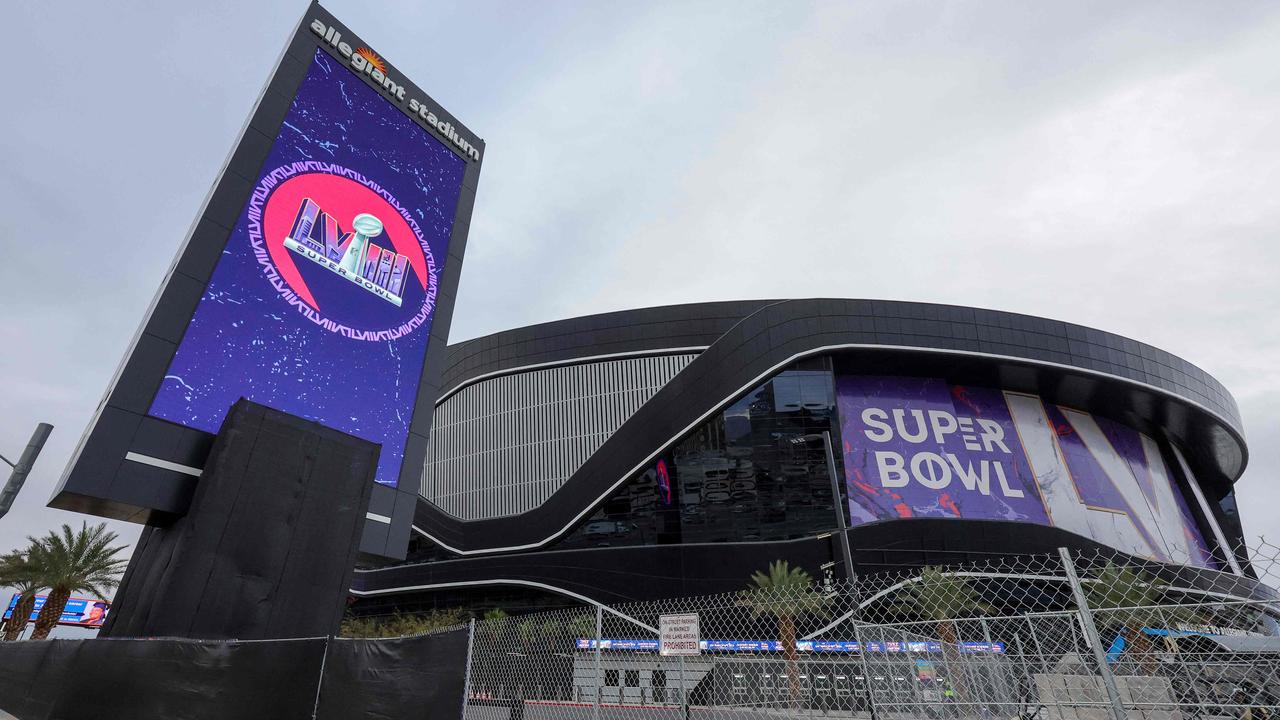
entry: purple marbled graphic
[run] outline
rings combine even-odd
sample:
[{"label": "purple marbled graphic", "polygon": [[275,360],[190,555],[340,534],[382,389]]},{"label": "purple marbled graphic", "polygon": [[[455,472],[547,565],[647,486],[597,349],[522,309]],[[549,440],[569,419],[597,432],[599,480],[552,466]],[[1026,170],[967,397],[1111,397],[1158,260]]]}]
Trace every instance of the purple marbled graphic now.
[{"label": "purple marbled graphic", "polygon": [[[1071,475],[1072,482],[1083,503],[1089,506],[1127,512],[1129,508],[1119,490],[1115,487],[1060,408],[1051,404],[1044,404],[1045,414],[1053,427],[1056,438]],[[1149,498],[1151,493],[1149,482],[1145,483],[1138,483]],[[1141,454],[1140,440],[1134,432],[1131,441],[1138,443],[1137,453]],[[1145,468],[1139,478],[1146,478]]]},{"label": "purple marbled graphic", "polygon": [[[1134,522],[1139,531],[1165,559],[1183,561],[1168,555],[1163,534],[1172,531],[1181,535],[1190,554],[1190,563],[1204,567],[1216,567],[1205,540],[1180,488],[1174,483],[1170,487],[1176,508],[1163,508],[1155,487],[1156,482],[1173,482],[1171,472],[1161,456],[1149,459],[1143,447],[1142,435],[1133,429],[1102,417],[1090,416],[1102,432],[1113,454],[1124,461],[1142,492],[1144,501],[1161,512],[1166,522],[1150,528],[1140,522]],[[1102,499],[1096,506],[1127,513],[1133,518],[1136,514],[1101,468],[1095,456],[1084,446],[1059,408],[1046,403],[1046,410],[1053,421],[1073,479],[1079,491],[1088,504],[1095,505],[1089,498]],[[1163,480],[1152,471],[1151,462],[1160,463]],[[1065,453],[1068,445],[1076,446],[1080,452]]]},{"label": "purple marbled graphic", "polygon": [[[838,404],[841,418],[844,461],[850,499],[851,518],[854,524],[903,517],[952,517],[1012,520],[1045,524],[1049,522],[1001,392],[995,390],[950,385],[939,379],[866,376],[841,376],[837,378]],[[900,413],[908,435],[916,436],[921,418],[928,429],[930,412],[994,423],[1004,447],[994,442],[984,444],[979,434],[971,433],[970,446],[976,442],[978,449],[966,447],[965,432],[942,434],[941,443],[932,431],[917,443],[899,433],[891,415]],[[909,473],[911,460],[922,453],[930,453],[947,463],[945,472],[937,461],[921,465],[939,484],[948,472],[951,478],[945,487],[931,488],[911,477],[904,486],[896,486],[891,473],[883,473],[876,454],[891,453],[902,458]],[[894,426],[892,438],[882,442],[873,439],[883,431],[864,420],[864,411],[875,408],[890,416],[889,424]],[[971,489],[960,480],[960,469],[979,476],[985,466],[987,472],[985,485],[976,481]]]},{"label": "purple marbled graphic", "polygon": [[[1095,416],[1095,420],[1117,452],[1126,460],[1135,476],[1139,478],[1140,484],[1149,500],[1154,503],[1158,503],[1153,486],[1156,480],[1149,466],[1139,432],[1108,419]],[[1213,559],[1207,543],[1180,487],[1175,484],[1173,495],[1177,504],[1178,516],[1181,522],[1181,531],[1191,549],[1193,564],[1214,568],[1218,564]],[[1173,473],[1162,457],[1156,460],[1165,465],[1164,474],[1172,483]]]},{"label": "purple marbled graphic", "polygon": [[[151,415],[210,432],[217,432],[229,407],[241,396],[383,445],[376,480],[393,486],[397,481],[432,323],[430,316],[412,331],[393,340],[368,341],[341,336],[306,318],[273,288],[251,249],[247,206],[242,211],[150,410]],[[425,254],[442,273],[466,162],[322,51],[318,49],[263,167],[257,184],[280,167],[304,161],[331,163],[359,173],[385,191],[416,225]],[[323,296],[322,312],[360,327],[389,328],[404,322],[428,303],[427,290],[410,282],[401,308],[396,308],[318,266],[299,261],[299,271],[317,297]]]}]

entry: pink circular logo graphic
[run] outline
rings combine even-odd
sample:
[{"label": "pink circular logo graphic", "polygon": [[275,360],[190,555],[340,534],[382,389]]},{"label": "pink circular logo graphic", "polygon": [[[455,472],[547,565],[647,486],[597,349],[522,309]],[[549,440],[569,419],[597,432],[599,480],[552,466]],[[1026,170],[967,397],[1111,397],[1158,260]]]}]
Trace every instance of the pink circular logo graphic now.
[{"label": "pink circular logo graphic", "polygon": [[272,171],[261,180],[251,196],[247,212],[249,241],[265,276],[283,300],[314,323],[330,331],[354,339],[380,342],[397,339],[415,330],[431,317],[437,293],[437,265],[414,217],[385,189],[357,172],[332,163],[310,161],[289,164]]}]

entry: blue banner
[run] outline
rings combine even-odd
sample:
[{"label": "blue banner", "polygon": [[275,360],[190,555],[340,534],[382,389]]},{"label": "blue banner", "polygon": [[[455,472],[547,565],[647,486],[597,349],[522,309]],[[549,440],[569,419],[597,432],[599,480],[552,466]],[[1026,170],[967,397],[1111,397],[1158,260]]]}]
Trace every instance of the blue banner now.
[{"label": "blue banner", "polygon": [[[68,599],[62,613],[58,624],[88,627],[98,627],[102,625],[110,608],[110,603],[102,600],[72,597]],[[27,622],[34,622],[47,600],[47,595],[36,595],[33,609]],[[20,595],[14,593],[2,617],[7,620],[11,617]]]},{"label": "blue banner", "polygon": [[[781,652],[782,646],[778,640],[741,640],[707,639],[699,641],[700,649],[707,652]],[[894,641],[878,642],[868,642],[868,651],[883,653],[942,653],[942,644],[936,641]],[[861,645],[855,641],[799,640],[796,644],[796,651],[804,653],[813,652],[839,654],[861,652]],[[599,641],[600,649],[656,652],[660,649],[658,639],[614,639],[606,638]],[[1002,654],[1006,650],[1003,642],[981,642],[963,641],[959,643],[959,652],[973,654]],[[597,640],[578,638],[575,644],[576,648],[585,650],[596,649]]]}]

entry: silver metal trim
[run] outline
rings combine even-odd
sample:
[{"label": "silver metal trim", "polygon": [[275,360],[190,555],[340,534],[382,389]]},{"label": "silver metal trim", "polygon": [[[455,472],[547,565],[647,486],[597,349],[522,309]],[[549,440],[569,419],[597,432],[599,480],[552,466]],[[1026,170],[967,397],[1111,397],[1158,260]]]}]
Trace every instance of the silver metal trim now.
[{"label": "silver metal trim", "polygon": [[202,468],[197,468],[129,451],[126,454],[124,459],[130,461],[196,477],[200,477],[203,471]]},{"label": "silver metal trim", "polygon": [[1170,447],[1183,473],[1187,479],[1197,502],[1205,518],[1209,524],[1219,548],[1235,575],[1243,577],[1244,573],[1238,562],[1230,544],[1227,540],[1223,531],[1219,525],[1200,487],[1198,479],[1192,471],[1183,454],[1175,443],[1169,442]]},{"label": "silver metal trim", "polygon": [[836,350],[865,350],[900,351],[982,358],[1023,363],[1094,376],[1138,387],[1192,406],[1204,412],[1219,422],[1244,446],[1243,442],[1229,422],[1216,412],[1195,401],[1162,388],[1139,381],[1095,370],[1043,360],[1014,356],[953,349],[859,343],[846,343],[816,347],[793,355],[776,363],[741,386],[658,447],[588,504],[560,529],[540,541],[518,545],[472,550],[458,549],[419,529],[423,536],[452,553],[463,556],[521,551],[542,547],[566,533],[584,517],[642,468],[652,462],[675,442],[763,380],[775,374],[782,368],[802,358]]},{"label": "silver metal trim", "polygon": [[349,593],[362,597],[368,597],[391,594],[456,587],[467,587],[485,585],[515,585],[533,587],[564,595],[592,605],[656,634],[658,629],[608,606],[587,596],[555,586],[534,581],[514,579],[491,579],[489,580],[466,581],[406,586],[366,591],[350,589]]},{"label": "silver metal trim", "polygon": [[[676,348],[665,348],[615,353],[578,357],[564,360],[533,364],[489,372],[465,380],[441,394],[435,404],[439,406],[455,393],[468,386],[493,377],[561,366],[584,364],[606,360],[640,356],[678,354],[700,353],[706,350],[708,346],[692,346]],[[470,341],[461,341],[460,344]]]}]

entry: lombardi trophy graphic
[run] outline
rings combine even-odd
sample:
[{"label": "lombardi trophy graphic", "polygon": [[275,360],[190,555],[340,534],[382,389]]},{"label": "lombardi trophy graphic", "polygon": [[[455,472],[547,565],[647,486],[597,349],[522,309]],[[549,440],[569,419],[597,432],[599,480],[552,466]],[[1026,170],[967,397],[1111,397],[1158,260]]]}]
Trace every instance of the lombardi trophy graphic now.
[{"label": "lombardi trophy graphic", "polygon": [[363,213],[356,216],[351,223],[355,233],[340,263],[340,268],[354,275],[359,275],[364,260],[369,239],[380,235],[383,231],[383,223],[376,217],[370,214]]}]

